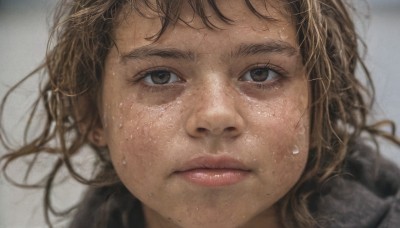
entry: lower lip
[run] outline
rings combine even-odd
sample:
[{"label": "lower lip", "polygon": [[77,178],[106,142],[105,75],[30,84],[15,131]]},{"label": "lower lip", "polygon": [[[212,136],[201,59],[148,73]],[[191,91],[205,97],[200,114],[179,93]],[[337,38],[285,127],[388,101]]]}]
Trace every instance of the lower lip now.
[{"label": "lower lip", "polygon": [[232,185],[240,182],[245,179],[249,175],[249,171],[233,169],[195,169],[191,170],[185,171],[178,173],[182,178],[189,182],[199,185],[207,187],[216,187]]}]

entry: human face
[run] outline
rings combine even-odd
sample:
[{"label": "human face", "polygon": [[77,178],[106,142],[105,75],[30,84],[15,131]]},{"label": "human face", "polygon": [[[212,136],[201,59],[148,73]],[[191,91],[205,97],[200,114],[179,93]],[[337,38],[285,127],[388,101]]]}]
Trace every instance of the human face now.
[{"label": "human face", "polygon": [[296,38],[296,30],[290,19],[281,9],[283,3],[272,0],[265,10],[264,0],[256,4],[258,10],[277,21],[263,20],[252,14],[242,1],[218,1],[222,12],[235,21],[232,25],[223,24],[210,12],[211,20],[222,29],[212,30],[205,28],[200,19],[194,16],[189,6],[184,6],[182,16],[191,27],[181,22],[170,28],[155,42],[144,39],[155,34],[160,28],[159,17],[142,17],[139,13],[123,14],[115,29],[116,47],[112,48],[106,59],[102,95],[102,117],[104,137],[108,146],[114,166],[121,180],[130,192],[142,202],[148,227],[279,227],[276,204],[297,182],[303,171],[307,159],[309,135],[308,85]]}]

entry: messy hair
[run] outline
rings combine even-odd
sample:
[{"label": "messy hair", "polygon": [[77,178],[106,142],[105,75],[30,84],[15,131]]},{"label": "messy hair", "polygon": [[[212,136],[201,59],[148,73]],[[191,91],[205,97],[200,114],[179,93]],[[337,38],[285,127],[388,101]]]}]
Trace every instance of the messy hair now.
[{"label": "messy hair", "polygon": [[[0,123],[0,139],[9,152],[2,157],[3,165],[3,173],[7,179],[18,185],[25,186],[35,186],[41,183],[21,184],[14,182],[6,173],[7,167],[13,162],[22,158],[31,158],[28,164],[27,175],[35,164],[37,157],[42,154],[54,155],[56,159],[51,170],[44,175],[44,184],[45,196],[44,202],[46,222],[51,226],[50,215],[66,215],[55,210],[50,198],[56,174],[60,172],[61,168],[66,168],[72,177],[83,184],[107,187],[121,184],[109,159],[107,148],[101,148],[90,142],[88,135],[96,127],[100,125],[99,102],[105,58],[114,45],[113,38],[117,16],[127,7],[139,13],[141,9],[152,10],[158,15],[162,26],[158,32],[146,39],[157,41],[169,27],[180,21],[185,22],[180,16],[182,5],[187,2],[208,29],[218,30],[208,16],[207,10],[213,11],[217,18],[228,25],[236,23],[220,10],[216,0],[172,0],[168,1],[156,0],[63,0],[57,8],[47,52],[44,63],[16,85],[10,89],[3,99],[0,109],[0,118],[4,115],[6,100],[25,80],[41,73],[46,74],[46,79],[34,104],[25,127],[25,132],[29,132],[35,117],[43,114],[39,106],[44,106],[45,116],[44,127],[31,139],[27,139],[23,146],[13,149],[7,139],[3,119]],[[311,91],[311,119],[309,156],[306,167],[299,181],[279,202],[282,220],[286,227],[310,227],[318,225],[309,208],[310,198],[322,185],[329,178],[340,173],[344,160],[348,153],[348,144],[367,132],[374,143],[379,135],[398,143],[394,136],[394,132],[385,133],[378,128],[383,122],[372,125],[366,124],[373,101],[374,90],[370,75],[363,61],[358,47],[361,43],[350,15],[351,7],[342,0],[289,0],[284,2],[297,29],[297,40],[300,47],[303,63],[306,69]],[[90,146],[96,157],[96,174],[89,178],[81,174],[74,165],[72,158],[80,153],[85,146]],[[254,6],[250,0],[244,0],[245,4],[251,12],[262,20],[269,20],[268,16],[261,13]],[[366,84],[361,83],[361,76],[365,77]],[[107,212],[107,202],[103,204]]]}]

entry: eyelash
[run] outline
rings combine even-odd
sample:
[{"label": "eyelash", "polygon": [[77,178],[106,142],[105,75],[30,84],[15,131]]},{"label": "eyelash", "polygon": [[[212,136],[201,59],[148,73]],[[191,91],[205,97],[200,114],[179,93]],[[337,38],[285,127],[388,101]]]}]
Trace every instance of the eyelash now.
[{"label": "eyelash", "polygon": [[[251,66],[245,69],[240,75],[243,75],[238,79],[241,81],[247,82],[252,84],[258,88],[261,89],[269,89],[274,86],[278,83],[283,79],[287,77],[288,73],[287,71],[280,67],[269,63],[265,64],[266,63],[260,63]],[[247,81],[241,80],[247,73],[258,69],[264,69],[270,71],[271,71],[276,74],[277,79],[263,81],[259,82],[255,81]]]},{"label": "eyelash", "polygon": [[152,87],[150,88],[157,87],[165,87],[165,85],[163,84],[155,84],[151,85],[145,82],[144,83],[145,78],[149,76],[149,74],[157,72],[163,72],[161,71],[169,72],[175,75],[179,78],[179,82],[184,82],[184,80],[178,75],[181,75],[174,70],[170,68],[166,67],[155,67],[157,68],[153,68],[147,69],[138,73],[137,75],[130,79],[128,79],[128,82],[132,84],[135,84],[140,83],[147,87]]},{"label": "eyelash", "polygon": [[[239,81],[250,83],[255,86],[259,89],[269,89],[274,86],[281,81],[281,79],[286,77],[287,73],[284,69],[275,65],[262,63],[263,64],[256,64],[249,67],[240,73]],[[172,87],[176,82],[164,84],[151,84],[144,82],[144,79],[150,75],[151,73],[164,71],[169,72],[177,76],[180,82],[184,82],[184,81],[175,70],[167,67],[158,67],[156,68],[151,68],[138,73],[136,76],[128,80],[130,84],[135,84],[140,83],[144,86],[151,90],[160,90],[158,89],[164,90]],[[264,69],[272,72],[276,74],[277,79],[271,80],[273,81],[268,80],[259,82],[255,81],[246,81],[241,79],[247,74],[252,71],[258,69]]]}]

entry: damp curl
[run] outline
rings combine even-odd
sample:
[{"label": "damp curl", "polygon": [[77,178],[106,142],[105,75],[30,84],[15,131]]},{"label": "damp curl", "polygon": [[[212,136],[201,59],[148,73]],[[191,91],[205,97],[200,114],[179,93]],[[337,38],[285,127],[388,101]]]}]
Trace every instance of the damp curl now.
[{"label": "damp curl", "polygon": [[[113,38],[118,19],[132,12],[143,13],[143,9],[153,11],[158,15],[162,26],[159,32],[147,38],[155,41],[177,22],[185,22],[180,16],[182,5],[187,2],[208,29],[220,30],[209,18],[208,9],[221,21],[228,25],[236,23],[220,10],[216,0],[173,0],[169,1],[155,0],[62,0],[57,8],[44,63],[9,90],[3,99],[0,108],[0,139],[8,153],[1,157],[3,175],[13,184],[23,187],[41,187],[45,190],[44,201],[45,217],[48,225],[52,226],[51,215],[67,217],[71,209],[57,212],[51,200],[52,189],[55,184],[55,178],[62,168],[66,168],[71,177],[85,185],[98,186],[114,186],[120,183],[109,158],[107,149],[98,147],[90,142],[89,133],[100,124],[99,109],[99,96],[102,85],[104,62],[109,51],[115,45]],[[311,90],[311,119],[309,156],[305,170],[297,184],[279,202],[282,220],[286,227],[312,227],[317,225],[309,207],[310,199],[331,176],[340,175],[345,157],[351,152],[348,148],[349,143],[365,136],[377,146],[377,137],[381,136],[399,145],[400,143],[395,137],[395,124],[386,120],[370,125],[367,121],[374,99],[374,89],[370,74],[363,61],[359,46],[363,44],[356,33],[354,24],[350,14],[353,10],[349,4],[340,0],[291,0],[283,1],[285,10],[291,14],[297,30],[297,39]],[[46,79],[32,108],[25,126],[25,143],[19,147],[13,147],[7,137],[3,117],[9,97],[28,79],[43,74]],[[44,154],[54,156],[56,159],[49,172],[43,174],[43,179],[36,183],[18,183],[6,174],[10,164],[23,158],[29,158],[26,171],[28,176],[38,157]],[[71,158],[79,155],[85,146],[89,146],[96,158],[92,177],[86,177],[77,170]],[[32,139],[27,136],[32,129],[33,120],[45,112],[45,121],[41,130]],[[251,0],[244,0],[245,4],[251,12],[262,20],[271,20],[268,16],[261,14],[253,5]],[[383,125],[390,125],[391,133],[380,130]],[[104,202],[104,210],[107,211],[107,202]],[[366,83],[360,83],[363,76]]]}]

